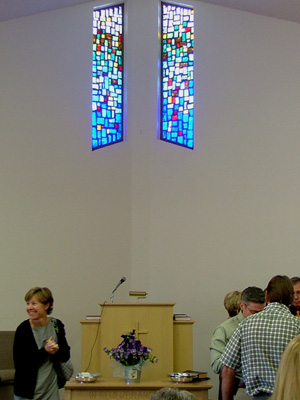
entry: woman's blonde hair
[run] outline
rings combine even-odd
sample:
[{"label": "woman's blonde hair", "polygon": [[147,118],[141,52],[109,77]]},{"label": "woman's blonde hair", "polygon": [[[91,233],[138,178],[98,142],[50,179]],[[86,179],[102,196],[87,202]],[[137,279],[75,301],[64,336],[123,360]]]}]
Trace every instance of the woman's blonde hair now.
[{"label": "woman's blonde hair", "polygon": [[273,394],[270,400],[300,400],[300,335],[294,338],[289,344],[283,354],[280,363],[276,376],[275,386]]},{"label": "woman's blonde hair", "polygon": [[237,315],[240,309],[241,293],[242,292],[236,291],[232,291],[227,294],[224,299],[224,306],[228,313],[229,317],[233,317],[233,316]]}]

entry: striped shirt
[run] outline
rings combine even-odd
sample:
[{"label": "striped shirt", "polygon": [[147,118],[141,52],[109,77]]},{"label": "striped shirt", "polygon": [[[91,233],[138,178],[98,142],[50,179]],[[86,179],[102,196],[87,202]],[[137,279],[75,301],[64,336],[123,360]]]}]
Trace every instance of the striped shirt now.
[{"label": "striped shirt", "polygon": [[273,393],[276,374],[282,354],[290,341],[296,336],[300,334],[300,319],[292,315],[286,305],[274,302],[267,305],[264,310],[249,317],[240,323],[227,345],[220,359],[224,365],[235,370],[242,368],[242,373],[248,395],[252,396],[260,392]]}]

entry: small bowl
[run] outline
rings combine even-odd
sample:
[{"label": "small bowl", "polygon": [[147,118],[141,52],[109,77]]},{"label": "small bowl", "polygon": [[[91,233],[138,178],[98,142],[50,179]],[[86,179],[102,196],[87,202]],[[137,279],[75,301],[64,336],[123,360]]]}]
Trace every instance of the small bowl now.
[{"label": "small bowl", "polygon": [[77,373],[75,377],[76,381],[82,383],[88,383],[95,382],[97,378],[101,376],[102,375],[98,373],[94,373],[82,372],[81,373]]},{"label": "small bowl", "polygon": [[192,382],[194,378],[197,378],[197,374],[193,373],[177,372],[173,372],[175,373],[171,373],[167,376],[169,376],[173,382],[180,383],[187,383]]}]

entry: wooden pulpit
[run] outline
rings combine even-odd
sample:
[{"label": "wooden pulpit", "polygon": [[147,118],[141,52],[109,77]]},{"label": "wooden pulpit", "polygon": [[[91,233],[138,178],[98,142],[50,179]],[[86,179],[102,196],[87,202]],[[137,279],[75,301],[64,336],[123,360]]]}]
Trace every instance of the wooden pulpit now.
[{"label": "wooden pulpit", "polygon": [[105,347],[109,349],[116,347],[122,340],[121,335],[134,329],[136,330],[136,337],[146,346],[152,348],[152,354],[158,358],[158,362],[154,364],[149,363],[147,368],[143,368],[142,374],[145,379],[155,380],[165,378],[170,372],[182,371],[186,369],[193,369],[193,321],[189,321],[177,322],[173,321],[173,311],[174,303],[106,303],[100,305],[102,309],[101,321],[81,321],[82,327],[82,371],[100,372],[104,379],[112,380],[114,370],[112,361],[104,351]]}]

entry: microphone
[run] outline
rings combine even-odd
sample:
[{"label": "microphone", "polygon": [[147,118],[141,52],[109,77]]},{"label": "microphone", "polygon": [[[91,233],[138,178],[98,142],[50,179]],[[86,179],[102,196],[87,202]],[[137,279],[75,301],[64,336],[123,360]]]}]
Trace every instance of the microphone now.
[{"label": "microphone", "polygon": [[122,277],[118,283],[115,288],[112,292],[112,294],[114,294],[121,284],[126,281],[126,277]]}]

